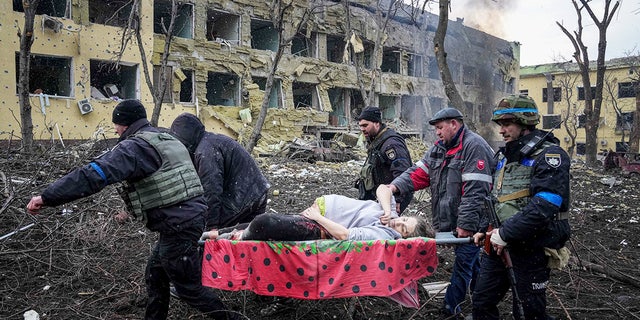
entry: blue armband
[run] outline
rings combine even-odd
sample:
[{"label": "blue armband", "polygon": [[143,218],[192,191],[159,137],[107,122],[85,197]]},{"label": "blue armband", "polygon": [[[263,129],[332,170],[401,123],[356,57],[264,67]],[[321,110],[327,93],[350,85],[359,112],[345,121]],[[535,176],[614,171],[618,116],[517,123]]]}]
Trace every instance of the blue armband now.
[{"label": "blue armband", "polygon": [[562,197],[559,195],[554,193],[546,192],[538,192],[535,196],[543,199],[549,202],[558,207],[560,207],[562,203]]},{"label": "blue armband", "polygon": [[103,170],[94,162],[90,162],[89,164],[100,176],[103,179],[105,187],[107,184],[107,179],[105,174]]}]

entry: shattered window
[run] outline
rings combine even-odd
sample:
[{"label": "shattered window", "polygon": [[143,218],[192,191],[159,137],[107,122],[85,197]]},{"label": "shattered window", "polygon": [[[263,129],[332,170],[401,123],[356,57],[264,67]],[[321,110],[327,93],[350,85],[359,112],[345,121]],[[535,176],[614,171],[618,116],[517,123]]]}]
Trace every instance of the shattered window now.
[{"label": "shattered window", "polygon": [[208,101],[208,105],[235,106],[239,106],[239,95],[240,89],[238,76],[232,74],[209,72],[208,75],[208,80],[206,84],[206,90],[207,88],[206,96]]},{"label": "shattered window", "polygon": [[543,128],[544,129],[553,129],[558,128],[560,123],[561,123],[561,116],[559,115],[544,115],[542,120]]},{"label": "shattered window", "polygon": [[343,61],[343,56],[345,44],[343,37],[337,36],[327,35],[326,40],[327,60],[331,62],[342,63]]},{"label": "shattered window", "polygon": [[[585,100],[585,92],[584,87],[578,87],[578,100]],[[591,87],[591,98],[594,99],[595,97],[595,87]]]},{"label": "shattered window", "polygon": [[317,109],[318,101],[316,90],[316,85],[311,83],[297,82],[292,82],[292,91],[294,106],[296,108],[308,108]]},{"label": "shattered window", "polygon": [[[560,101],[561,101],[561,94],[562,92],[560,87],[554,87],[553,90],[553,101],[557,102]],[[547,88],[543,88],[542,90],[543,96],[543,102],[547,102]]]},{"label": "shattered window", "polygon": [[587,120],[587,119],[586,115],[582,114],[583,115],[577,115],[577,128],[585,128]]},{"label": "shattered window", "polygon": [[616,117],[616,128],[615,130],[619,132],[620,131],[624,130],[625,131],[630,131],[633,126],[634,114],[634,112],[621,112],[623,113],[619,113]]},{"label": "shattered window", "polygon": [[396,106],[398,102],[398,96],[388,95],[378,95],[379,105],[380,110],[381,108],[382,118],[383,122],[388,122],[393,121],[396,117]]},{"label": "shattered window", "polygon": [[399,74],[400,72],[400,52],[395,48],[383,48],[383,54],[381,68],[381,72],[387,72]]},{"label": "shattered window", "polygon": [[430,56],[428,59],[428,78],[438,80],[440,80],[440,76],[439,69],[436,58],[435,56]]},{"label": "shattered window", "polygon": [[252,19],[251,22],[251,47],[254,49],[265,50],[269,50],[275,52],[278,50],[279,44],[279,36],[278,32],[271,21]]},{"label": "shattered window", "polygon": [[[282,90],[281,79],[274,79],[273,82],[269,98],[269,108],[283,108]],[[261,77],[253,77],[253,81],[257,84],[260,89],[264,91],[266,87],[267,78]]]},{"label": "shattered window", "polygon": [[89,21],[92,23],[101,24],[118,27],[125,27],[128,23],[132,8],[132,1],[118,1],[96,0],[89,0]]},{"label": "shattered window", "polygon": [[[193,4],[183,4],[177,3],[177,12],[174,20],[173,35],[178,37],[191,39],[193,36],[193,24],[194,20],[193,15]],[[172,9],[172,0],[156,0],[154,3],[154,33],[159,34],[164,34],[164,29],[168,29],[171,21]]]},{"label": "shattered window", "polygon": [[304,57],[316,57],[315,48],[316,38],[315,33],[311,33],[307,38],[307,32],[303,30],[297,33],[292,40],[291,49],[291,54],[294,55]]},{"label": "shattered window", "polygon": [[586,153],[586,144],[583,142],[579,142],[577,143],[576,144],[576,155],[585,155]]},{"label": "shattered window", "polygon": [[621,82],[623,83],[618,83],[618,98],[632,98],[636,96],[635,87],[635,83],[631,82]]},{"label": "shattered window", "polygon": [[[73,95],[72,90],[72,78],[71,71],[72,57],[61,57],[38,55],[31,55],[30,62],[29,89],[31,94],[43,94],[53,96],[60,96],[69,97]],[[20,71],[19,59],[20,55],[17,51],[15,55],[16,77],[16,85],[19,81]]]},{"label": "shattered window", "polygon": [[[54,17],[66,18],[70,18],[70,10],[67,6],[68,0],[48,0],[46,1],[40,1],[36,9],[36,15],[46,15]],[[20,12],[24,12],[23,1],[21,0],[13,0],[13,11]]]},{"label": "shattered window", "polygon": [[408,64],[408,75],[410,76],[419,77],[423,77],[423,56],[415,54],[410,54]]},{"label": "shattered window", "polygon": [[138,99],[138,65],[123,63],[117,64],[109,61],[95,60],[90,60],[90,74],[91,96],[96,99]]},{"label": "shattered window", "polygon": [[226,42],[237,45],[239,43],[240,35],[240,16],[217,10],[209,9],[207,13],[207,32],[206,37],[208,41]]},{"label": "shattered window", "polygon": [[334,126],[346,126],[348,123],[348,119],[346,115],[348,114],[347,107],[347,101],[346,97],[348,89],[342,88],[328,88],[328,94],[332,109],[332,110],[329,114],[329,125]]},{"label": "shattered window", "polygon": [[421,133],[425,132],[424,126],[428,125],[426,113],[426,110],[424,106],[424,98],[420,96],[415,96],[405,95],[401,97],[401,113],[400,117],[403,122],[409,124],[413,128],[421,132]]},{"label": "shattered window", "polygon": [[[165,91],[162,101],[165,103],[174,103],[178,102],[187,103],[193,103],[194,99],[194,93],[193,70],[179,68],[167,67],[165,70],[165,78],[168,85]],[[154,66],[153,72],[154,84],[161,82],[160,75],[161,66]],[[174,101],[175,97],[179,97],[179,101]]]}]

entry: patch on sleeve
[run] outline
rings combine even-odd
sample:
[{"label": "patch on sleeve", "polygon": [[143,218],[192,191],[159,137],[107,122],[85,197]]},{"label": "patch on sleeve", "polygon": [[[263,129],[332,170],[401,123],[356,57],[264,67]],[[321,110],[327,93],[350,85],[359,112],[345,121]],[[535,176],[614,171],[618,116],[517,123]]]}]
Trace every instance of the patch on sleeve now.
[{"label": "patch on sleeve", "polygon": [[485,166],[485,162],[486,161],[478,159],[480,160],[477,161],[477,169],[481,171],[484,170]]},{"label": "patch on sleeve", "polygon": [[395,149],[391,148],[387,150],[386,149],[385,153],[389,160],[394,160],[396,158],[396,154]]},{"label": "patch on sleeve", "polygon": [[545,154],[545,162],[550,166],[554,168],[558,168],[561,164],[561,158],[560,154]]}]

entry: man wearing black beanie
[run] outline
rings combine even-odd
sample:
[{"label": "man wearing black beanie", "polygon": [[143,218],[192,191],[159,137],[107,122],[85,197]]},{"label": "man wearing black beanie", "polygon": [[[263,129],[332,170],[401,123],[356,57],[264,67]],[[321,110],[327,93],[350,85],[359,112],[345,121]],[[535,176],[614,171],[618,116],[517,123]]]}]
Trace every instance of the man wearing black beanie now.
[{"label": "man wearing black beanie", "polygon": [[[379,185],[384,184],[388,184],[401,174],[413,164],[407,147],[404,138],[383,123],[381,110],[377,107],[370,106],[363,109],[358,118],[360,128],[368,143],[367,150],[367,158],[361,170],[356,186],[359,190],[359,200],[376,200],[376,191]],[[399,205],[398,212],[399,214],[403,212],[413,198],[413,193],[408,193],[397,196],[396,200]]]},{"label": "man wearing black beanie", "polygon": [[113,109],[112,119],[116,132],[120,136],[118,144],[110,151],[52,183],[38,196],[33,197],[27,206],[29,212],[36,215],[42,207],[60,205],[98,192],[110,184],[124,182],[124,187],[121,193],[129,211],[142,219],[148,229],[159,233],[159,238],[148,260],[145,273],[145,280],[148,296],[145,319],[167,319],[170,296],[169,286],[171,281],[184,301],[217,319],[238,319],[238,314],[227,311],[224,305],[214,292],[201,285],[201,258],[198,248],[198,241],[204,229],[204,214],[207,208],[201,184],[188,152],[182,143],[169,134],[161,132],[148,123],[144,106],[137,100],[124,100]]}]

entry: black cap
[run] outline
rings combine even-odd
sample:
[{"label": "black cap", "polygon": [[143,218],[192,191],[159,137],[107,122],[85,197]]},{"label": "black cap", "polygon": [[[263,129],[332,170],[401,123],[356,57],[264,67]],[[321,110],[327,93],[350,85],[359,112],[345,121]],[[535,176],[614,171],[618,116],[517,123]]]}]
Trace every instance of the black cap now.
[{"label": "black cap", "polygon": [[381,123],[382,119],[382,117],[381,110],[377,107],[367,107],[362,110],[362,111],[357,120],[367,120],[369,121]]},{"label": "black cap", "polygon": [[463,119],[463,117],[462,113],[458,110],[454,108],[444,108],[435,113],[431,120],[429,120],[429,125],[434,125],[438,122],[445,120],[452,119]]},{"label": "black cap", "polygon": [[119,125],[128,126],[140,119],[147,118],[146,110],[139,100],[131,99],[129,100],[123,100],[114,108],[112,116],[112,122]]}]

